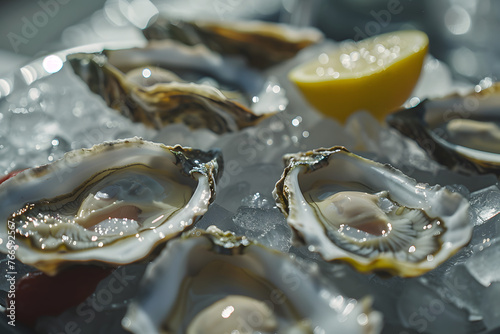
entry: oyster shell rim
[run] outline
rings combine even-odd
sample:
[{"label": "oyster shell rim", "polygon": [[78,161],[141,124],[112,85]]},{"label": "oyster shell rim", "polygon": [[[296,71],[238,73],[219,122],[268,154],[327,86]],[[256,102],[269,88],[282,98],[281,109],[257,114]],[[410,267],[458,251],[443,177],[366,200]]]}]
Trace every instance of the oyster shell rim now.
[{"label": "oyster shell rim", "polygon": [[[247,19],[235,18],[224,21],[203,18],[185,19],[173,18],[166,15],[159,15],[142,30],[143,35],[148,41],[172,39],[187,45],[201,44],[218,53],[233,57],[240,57],[250,66],[258,69],[265,70],[291,59],[303,49],[321,42],[325,37],[321,31],[311,26],[292,26],[277,22],[272,22],[255,19]],[[268,45],[276,45],[270,49]],[[245,38],[250,41],[245,43]]]},{"label": "oyster shell rim", "polygon": [[[468,243],[472,235],[473,226],[468,214],[470,203],[458,193],[451,192],[448,188],[437,185],[431,186],[427,184],[420,183],[389,164],[382,164],[362,157],[352,153],[343,146],[335,146],[330,148],[320,148],[309,151],[292,154],[288,154],[283,157],[285,168],[273,191],[273,195],[278,207],[287,218],[287,222],[294,232],[295,240],[311,246],[327,261],[345,261],[362,273],[381,271],[403,277],[412,277],[421,275],[433,269],[445,261]],[[293,194],[294,181],[298,182],[298,174],[303,173],[311,173],[318,169],[328,166],[330,157],[338,153],[347,155],[375,167],[382,168],[385,173],[391,173],[396,177],[404,180],[403,186],[414,188],[418,187],[420,192],[427,191],[432,191],[438,200],[444,196],[456,197],[457,210],[451,217],[458,219],[462,216],[464,217],[460,223],[458,230],[450,229],[444,218],[438,214],[430,214],[426,212],[426,207],[413,207],[419,209],[423,209],[430,217],[444,221],[446,230],[440,235],[441,246],[431,260],[424,260],[416,263],[401,261],[395,258],[380,255],[375,258],[363,257],[352,253],[337,246],[327,237],[321,224],[306,223],[309,218],[312,222],[316,218],[314,214],[307,214],[303,212],[314,212],[301,193],[299,195]],[[435,212],[437,207],[427,203],[427,208]],[[311,236],[310,230],[314,230],[315,234]],[[430,200],[425,195],[424,200]],[[378,189],[374,191],[387,190],[385,189]],[[459,245],[452,248],[454,243]],[[294,209],[292,205],[300,207]]]},{"label": "oyster shell rim", "polygon": [[[97,95],[111,109],[134,122],[139,122],[148,127],[158,130],[170,124],[183,123],[192,129],[205,128],[219,135],[229,132],[235,132],[254,125],[280,112],[279,107],[271,110],[263,109],[255,110],[227,97],[220,89],[207,85],[192,82],[184,83],[172,82],[160,83],[150,86],[143,86],[128,79],[125,72],[109,61],[113,52],[138,50],[142,52],[160,46],[176,50],[178,57],[183,57],[199,58],[198,62],[217,69],[221,68],[227,70],[227,66],[232,65],[233,81],[239,78],[242,71],[251,79],[258,82],[259,88],[251,87],[252,94],[259,95],[258,89],[262,92],[269,77],[261,75],[252,69],[246,68],[231,59],[227,59],[202,45],[189,46],[176,41],[155,41],[144,45],[127,48],[104,49],[93,51],[68,52],[65,56],[75,75],[87,86],[91,93]],[[192,122],[192,112],[186,114],[179,111],[177,105],[179,99],[188,99],[187,107],[195,105],[196,114],[204,118],[214,120],[209,123]],[[239,85],[248,89],[252,84],[239,82]],[[225,73],[222,77],[227,81],[230,75]],[[227,60],[230,64],[223,64]]]}]

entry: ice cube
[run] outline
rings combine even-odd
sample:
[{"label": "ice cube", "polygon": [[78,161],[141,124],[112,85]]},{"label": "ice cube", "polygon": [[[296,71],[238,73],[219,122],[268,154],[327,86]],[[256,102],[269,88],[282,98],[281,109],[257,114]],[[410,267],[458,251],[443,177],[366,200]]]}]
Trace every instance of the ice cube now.
[{"label": "ice cube", "polygon": [[[65,333],[69,327],[76,332],[101,334],[108,333],[126,333],[121,326],[121,320],[127,311],[127,307],[130,302],[137,294],[140,281],[144,273],[147,264],[132,264],[125,266],[121,266],[99,283],[94,293],[81,303],[65,311],[57,316],[49,316],[41,318],[37,321],[36,328],[37,332],[50,333]],[[71,327],[67,326],[71,323]]]},{"label": "ice cube", "polygon": [[425,60],[421,76],[416,86],[413,91],[412,95],[417,97],[421,100],[426,98],[441,97],[452,93],[454,89],[451,72],[447,65],[432,56],[428,55]]},{"label": "ice cube", "polygon": [[282,252],[287,252],[290,250],[292,233],[291,228],[284,224],[276,224],[269,230],[265,230],[260,234],[255,231],[248,230],[245,234],[248,238],[261,244],[265,246]]},{"label": "ice cube", "polygon": [[[11,319],[5,316],[1,316],[3,317],[0,317],[0,331],[1,333],[20,334],[34,334],[33,329],[29,328],[28,326],[24,325],[18,321],[15,322],[15,327],[13,326],[12,325]],[[8,323],[11,322],[11,324]]]},{"label": "ice cube", "polygon": [[500,326],[500,305],[499,301],[500,295],[500,282],[495,282],[490,285],[483,295],[481,301],[481,308],[483,317],[483,321],[487,328],[492,331],[487,333],[498,333]]},{"label": "ice cube", "polygon": [[256,193],[248,196],[242,199],[241,205],[244,207],[253,208],[267,209],[271,209],[274,205],[274,200],[265,196],[258,192]]},{"label": "ice cube", "polygon": [[[0,268],[0,273],[2,273],[0,277],[0,291],[8,292],[10,283],[7,280],[8,276],[7,272],[15,272],[16,279],[19,279],[26,274],[32,272],[37,271],[37,269],[31,266],[25,264],[17,260],[11,260],[7,258],[7,255],[1,253]],[[3,302],[0,304],[4,304]]]},{"label": "ice cube", "polygon": [[349,133],[336,121],[332,119],[326,118],[320,120],[312,127],[302,132],[301,137],[299,134],[299,142],[300,150],[310,150],[323,147],[327,148],[335,146],[344,146],[351,150],[357,149],[353,144],[354,140],[353,136]]},{"label": "ice cube", "polygon": [[479,190],[490,186],[497,183],[497,178],[493,174],[475,175],[466,175],[451,171],[447,169],[442,169],[438,171],[435,177],[436,183],[443,185],[448,185],[459,184],[466,187],[470,192],[475,192]]},{"label": "ice cube", "polygon": [[263,89],[258,95],[253,98],[254,99],[252,107],[253,112],[259,115],[264,114],[275,111],[284,111],[288,103],[288,99],[284,89],[279,82],[276,77],[269,77],[268,81],[264,85]]},{"label": "ice cube", "polygon": [[61,136],[54,136],[50,142],[51,144],[46,153],[48,162],[52,162],[57,160],[63,157],[64,153],[65,153],[71,150],[71,146],[69,142],[64,138]]},{"label": "ice cube", "polygon": [[153,141],[162,143],[172,146],[178,144],[187,147],[192,147],[205,150],[210,149],[215,141],[218,137],[217,135],[209,130],[205,129],[191,130],[183,124],[171,124],[173,125],[168,125],[163,128],[153,137]]},{"label": "ice cube", "polygon": [[469,321],[469,315],[467,311],[460,308],[445,300],[434,291],[423,285],[416,278],[408,281],[405,287],[402,291],[397,303],[397,308],[400,321],[405,327],[410,328],[420,333],[468,333],[477,332],[478,327],[484,330],[484,325],[480,322],[477,323]]},{"label": "ice cube", "polygon": [[288,114],[284,113],[280,113],[261,122],[256,126],[244,129],[234,133],[228,133],[219,137],[213,146],[221,149],[224,157],[224,161],[237,161],[242,165],[252,165],[258,162],[263,163],[281,163],[281,158],[286,152],[297,151],[296,143],[292,142],[293,132],[291,121]]},{"label": "ice cube", "polygon": [[[250,202],[254,207],[242,206],[238,208],[237,212],[232,218],[234,225],[238,227],[237,233],[243,234],[250,239],[271,248],[284,252],[288,252],[291,246],[292,231],[288,225],[284,216],[278,208],[270,206],[269,202],[265,201],[263,207],[255,207],[255,201]],[[251,196],[258,200],[263,199],[255,194]],[[263,205],[260,201],[258,204]]]}]

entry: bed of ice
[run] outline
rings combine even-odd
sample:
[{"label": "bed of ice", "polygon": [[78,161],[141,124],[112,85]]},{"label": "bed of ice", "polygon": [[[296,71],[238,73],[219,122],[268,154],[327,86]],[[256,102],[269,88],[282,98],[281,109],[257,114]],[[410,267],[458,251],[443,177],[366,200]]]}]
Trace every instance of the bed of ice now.
[{"label": "bed of ice", "polygon": [[[295,59],[268,71],[269,87],[276,95],[267,95],[271,100],[287,98],[289,103],[284,111],[253,128],[220,136],[204,131],[191,132],[181,125],[169,126],[158,132],[124,118],[110,109],[78,79],[67,64],[50,76],[41,66],[43,59],[0,79],[0,176],[16,170],[52,162],[70,150],[91,146],[100,142],[137,136],[150,140],[202,148],[221,148],[225,162],[223,175],[218,186],[216,201],[196,226],[203,228],[214,224],[222,229],[245,235],[269,247],[291,253],[316,263],[324,274],[348,297],[357,298],[372,295],[374,309],[383,312],[385,333],[492,333],[500,330],[500,240],[496,237],[500,231],[500,192],[497,177],[490,175],[468,177],[451,172],[432,161],[417,145],[375,121],[369,114],[361,112],[352,116],[344,126],[323,117],[309,107],[297,91],[286,79],[287,70],[318,53],[318,48],[332,47],[324,45],[303,52]],[[421,182],[445,185],[469,198],[471,205],[470,216],[475,226],[473,238],[469,245],[441,266],[425,275],[411,279],[386,278],[358,273],[347,265],[326,263],[303,248],[291,244],[292,233],[280,211],[276,208],[271,192],[283,169],[282,154],[335,145],[342,145],[359,154],[378,161],[390,163]],[[82,333],[121,333],[120,320],[136,290],[146,264],[134,264],[116,269],[130,279],[127,288],[106,304],[95,303],[96,294],[107,286],[107,279],[101,282],[95,293],[86,302],[55,317],[47,317],[37,322],[36,331],[42,333],[67,333],[65,326],[70,321],[75,322]],[[443,95],[464,87],[453,82],[445,65],[429,56],[420,82],[408,104],[414,104],[423,98]],[[30,329],[18,325],[14,328],[7,325],[4,317],[0,317],[0,332],[13,330],[17,333],[32,333]],[[0,280],[2,294],[8,288],[6,280]],[[19,264],[18,272],[32,271],[29,267]]]}]

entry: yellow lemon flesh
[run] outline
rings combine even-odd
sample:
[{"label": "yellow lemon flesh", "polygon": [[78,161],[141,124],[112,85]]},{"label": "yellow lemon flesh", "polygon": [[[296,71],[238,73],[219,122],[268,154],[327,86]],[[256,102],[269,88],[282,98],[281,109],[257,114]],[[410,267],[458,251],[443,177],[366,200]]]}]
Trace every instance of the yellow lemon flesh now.
[{"label": "yellow lemon flesh", "polygon": [[289,74],[289,79],[296,84],[311,105],[323,113],[343,122],[354,112],[360,110],[370,111],[378,120],[383,120],[385,116],[400,107],[410,95],[419,78],[425,56],[428,49],[428,38],[425,33],[413,30],[388,33],[376,36],[357,42],[343,42],[337,51],[330,53],[322,53],[314,60],[294,68]]}]

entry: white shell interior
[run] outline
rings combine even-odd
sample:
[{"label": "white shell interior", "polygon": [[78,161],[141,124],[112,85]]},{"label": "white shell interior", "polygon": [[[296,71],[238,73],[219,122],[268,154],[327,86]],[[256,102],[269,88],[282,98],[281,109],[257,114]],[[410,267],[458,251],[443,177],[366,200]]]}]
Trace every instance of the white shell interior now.
[{"label": "white shell interior", "polygon": [[[16,255],[21,262],[34,265],[48,273],[55,273],[59,265],[66,261],[96,261],[117,264],[131,263],[146,256],[159,244],[178,234],[193,223],[196,218],[205,213],[212,198],[209,176],[195,172],[191,177],[181,174],[182,166],[175,165],[176,159],[167,146],[144,141],[137,138],[96,145],[90,149],[84,149],[67,153],[64,158],[52,164],[24,171],[0,185],[0,201],[5,204],[0,208],[0,220],[7,221],[11,214],[23,207],[27,203],[31,203],[69,193],[89,179],[97,172],[116,167],[139,163],[163,171],[177,182],[191,188],[192,195],[184,207],[173,214],[163,224],[142,230],[134,235],[122,238],[105,245],[100,243],[94,247],[73,252],[49,251],[34,247],[20,237],[15,240],[19,246]],[[7,229],[0,232],[1,246],[5,248],[7,239]],[[213,160],[210,164],[217,164]]]},{"label": "white shell interior", "polygon": [[[432,269],[452,255],[469,241],[472,233],[472,224],[469,220],[468,212],[469,204],[467,200],[460,195],[439,186],[432,187],[426,184],[419,184],[415,181],[394,168],[365,159],[345,151],[329,152],[328,165],[311,172],[305,173],[307,166],[299,164],[294,166],[286,176],[284,187],[288,189],[289,210],[287,221],[304,239],[306,243],[313,250],[320,253],[326,260],[349,259],[366,266],[381,260],[389,262],[403,276],[412,276]],[[345,189],[350,187],[354,190],[375,193],[383,191],[388,191],[390,198],[394,201],[409,208],[422,209],[430,218],[437,218],[444,223],[446,230],[441,236],[442,246],[439,252],[423,261],[416,263],[399,261],[390,253],[381,253],[377,258],[363,257],[351,253],[339,247],[328,238],[324,231],[324,227],[315,214],[315,212],[303,195],[318,183],[334,184]]]},{"label": "white shell interior", "polygon": [[[134,333],[160,333],[166,320],[184,324],[178,327],[167,329],[167,333],[181,333],[193,318],[206,307],[230,295],[246,296],[263,302],[276,313],[281,326],[295,326],[293,333],[309,333],[312,326],[318,330],[335,328],[344,333],[369,333],[379,327],[380,321],[378,313],[365,310],[363,303],[343,297],[330,286],[323,284],[313,271],[304,271],[285,254],[269,250],[261,246],[252,244],[246,247],[241,253],[226,254],[214,251],[212,243],[205,237],[190,237],[186,239],[176,239],[170,242],[160,256],[149,266],[142,283],[142,290],[139,298],[130,305],[122,324],[128,330]],[[308,319],[309,322],[298,324],[293,321],[280,319],[280,315],[285,304],[293,305],[299,319]],[[196,277],[212,266],[224,269],[219,271],[212,271],[212,280],[196,282]],[[236,279],[240,270],[256,280],[240,281]],[[240,326],[248,325],[250,313],[238,321]],[[224,312],[219,315],[221,321],[229,321]],[[257,290],[263,284],[268,286],[265,290]],[[369,320],[359,324],[361,318]],[[306,324],[309,331],[302,331]],[[205,333],[211,333],[207,327]],[[190,288],[191,282],[195,288]],[[233,252],[228,248],[227,253]]]}]

